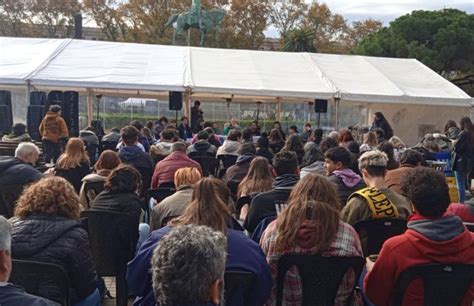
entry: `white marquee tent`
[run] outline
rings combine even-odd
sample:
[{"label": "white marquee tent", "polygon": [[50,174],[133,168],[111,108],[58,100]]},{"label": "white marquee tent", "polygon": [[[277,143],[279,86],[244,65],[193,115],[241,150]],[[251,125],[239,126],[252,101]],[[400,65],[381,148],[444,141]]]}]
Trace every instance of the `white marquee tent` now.
[{"label": "white marquee tent", "polygon": [[203,94],[249,97],[248,101],[255,101],[250,98],[267,97],[261,101],[275,101],[275,97],[306,101],[310,99],[333,99],[334,104],[353,102],[369,106],[374,105],[394,115],[402,107],[411,106],[426,110],[435,104],[451,117],[469,111],[473,99],[457,87],[415,59],[400,59],[306,53],[294,53],[187,47],[63,39],[17,38],[0,37],[0,86],[27,86],[28,90],[36,88],[58,89],[65,88],[104,94],[115,92],[137,97],[165,91],[182,91],[198,95]]}]

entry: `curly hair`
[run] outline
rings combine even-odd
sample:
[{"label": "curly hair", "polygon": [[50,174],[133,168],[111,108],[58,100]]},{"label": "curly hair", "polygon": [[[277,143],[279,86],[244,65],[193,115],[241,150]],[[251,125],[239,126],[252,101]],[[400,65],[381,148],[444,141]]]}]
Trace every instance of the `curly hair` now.
[{"label": "curly hair", "polygon": [[428,217],[437,217],[442,216],[450,204],[449,189],[445,178],[443,174],[431,168],[423,167],[416,167],[407,174],[402,181],[401,188],[402,192],[413,204],[416,210],[420,215]]},{"label": "curly hair", "polygon": [[75,191],[74,187],[65,179],[61,177],[53,176],[55,177],[46,177],[28,186],[23,192],[16,204],[15,215],[21,218],[24,218],[33,213],[55,216],[60,216],[72,219],[76,219],[79,218],[80,208],[79,198]]}]

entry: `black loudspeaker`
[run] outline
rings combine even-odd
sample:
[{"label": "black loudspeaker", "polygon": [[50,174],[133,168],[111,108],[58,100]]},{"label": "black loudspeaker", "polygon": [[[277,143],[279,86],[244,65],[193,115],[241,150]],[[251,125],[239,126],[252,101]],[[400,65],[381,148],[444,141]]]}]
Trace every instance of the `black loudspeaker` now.
[{"label": "black loudspeaker", "polygon": [[317,113],[327,113],[328,109],[328,100],[315,99],[315,103],[314,105],[316,114]]},{"label": "black loudspeaker", "polygon": [[169,110],[173,110],[177,111],[181,110],[183,105],[182,96],[182,92],[169,92]]},{"label": "black loudspeaker", "polygon": [[70,137],[77,136],[79,135],[79,96],[78,92],[74,91],[66,91],[63,93],[62,112],[62,116],[65,120],[68,126],[69,130]]},{"label": "black loudspeaker", "polygon": [[34,91],[30,93],[30,105],[41,105],[45,106],[46,105],[47,97],[46,93],[42,91]]},{"label": "black loudspeaker", "polygon": [[63,100],[63,92],[61,91],[57,91],[51,91],[48,93],[47,100],[47,109],[49,109],[49,106],[54,104],[59,105],[61,105]]},{"label": "black loudspeaker", "polygon": [[11,92],[2,90],[1,92],[0,90],[0,133],[2,133],[6,134],[10,133],[13,122],[12,107],[11,96]]},{"label": "black loudspeaker", "polygon": [[45,106],[43,105],[30,105],[28,106],[27,117],[27,128],[28,132],[32,138],[36,141],[41,141],[41,137],[39,133],[39,126],[45,114]]}]

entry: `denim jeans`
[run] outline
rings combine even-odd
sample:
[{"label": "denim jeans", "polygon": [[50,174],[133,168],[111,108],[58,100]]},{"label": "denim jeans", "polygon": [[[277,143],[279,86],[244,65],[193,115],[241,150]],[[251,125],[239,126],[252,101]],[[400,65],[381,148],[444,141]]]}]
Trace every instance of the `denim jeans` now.
[{"label": "denim jeans", "polygon": [[100,296],[99,291],[97,288],[93,293],[88,296],[81,301],[74,304],[72,305],[75,306],[101,306],[101,300]]},{"label": "denim jeans", "polygon": [[50,163],[51,159],[55,164],[61,153],[61,142],[55,143],[48,140],[43,140],[44,157],[46,163]]},{"label": "denim jeans", "polygon": [[145,241],[148,236],[150,232],[150,226],[146,223],[140,223],[139,226],[139,237],[137,243],[136,250],[138,251],[143,242]]}]

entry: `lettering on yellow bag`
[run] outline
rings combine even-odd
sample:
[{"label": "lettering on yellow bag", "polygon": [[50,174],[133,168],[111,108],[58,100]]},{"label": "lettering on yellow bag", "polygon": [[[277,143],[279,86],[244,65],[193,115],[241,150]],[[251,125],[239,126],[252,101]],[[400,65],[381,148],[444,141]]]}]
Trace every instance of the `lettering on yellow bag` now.
[{"label": "lettering on yellow bag", "polygon": [[365,199],[367,203],[372,214],[372,219],[383,218],[398,218],[399,216],[398,210],[396,206],[380,191],[378,189],[374,188],[367,187],[356,192],[350,196],[358,195]]}]

